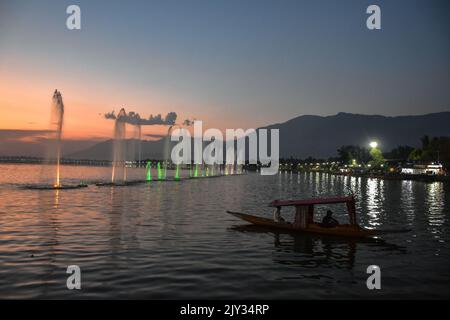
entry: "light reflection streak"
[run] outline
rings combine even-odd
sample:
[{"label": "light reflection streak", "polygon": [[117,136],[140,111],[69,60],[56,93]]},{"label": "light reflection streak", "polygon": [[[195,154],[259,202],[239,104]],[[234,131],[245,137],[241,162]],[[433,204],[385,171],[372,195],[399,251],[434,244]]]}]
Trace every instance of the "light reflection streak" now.
[{"label": "light reflection streak", "polygon": [[382,200],[380,194],[380,185],[382,182],[382,180],[372,179],[368,178],[367,181],[367,206],[369,219],[368,222],[370,228],[375,228],[380,226],[380,215]]},{"label": "light reflection streak", "polygon": [[440,182],[435,182],[426,185],[426,198],[425,202],[428,207],[428,225],[432,228],[432,234],[437,234],[441,233],[441,228],[445,221],[444,206],[444,199],[443,184]]},{"label": "light reflection streak", "polygon": [[409,224],[411,227],[415,219],[415,199],[412,187],[413,182],[410,180],[403,180],[401,183],[401,189],[400,204],[401,208],[405,213]]}]

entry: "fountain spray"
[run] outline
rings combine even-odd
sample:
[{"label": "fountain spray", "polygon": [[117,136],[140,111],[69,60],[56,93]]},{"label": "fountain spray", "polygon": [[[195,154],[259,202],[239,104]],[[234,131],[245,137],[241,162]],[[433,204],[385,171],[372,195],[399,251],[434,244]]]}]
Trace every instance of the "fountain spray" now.
[{"label": "fountain spray", "polygon": [[198,176],[198,164],[195,165],[194,177],[197,178]]},{"label": "fountain spray", "polygon": [[158,181],[162,179],[162,172],[160,162],[158,162],[157,165],[157,173]]},{"label": "fountain spray", "polygon": [[60,181],[60,171],[61,149],[61,143],[63,123],[64,113],[64,105],[62,99],[61,93],[57,90],[55,90],[52,101],[52,107],[51,122],[52,126],[55,126],[56,138],[56,179],[54,183],[54,187],[58,188],[61,186]]},{"label": "fountain spray", "polygon": [[152,180],[151,169],[151,163],[152,162],[148,161],[146,167],[147,172],[146,173],[146,179],[147,181],[151,181]]},{"label": "fountain spray", "polygon": [[114,131],[113,154],[112,184],[116,182],[115,181],[119,175],[121,169],[122,173],[122,182],[125,183],[126,179],[125,154],[125,145],[126,123],[126,111],[122,108],[119,113],[116,119],[115,124]]},{"label": "fountain spray", "polygon": [[179,168],[179,164],[176,165],[175,180],[179,180],[180,178]]}]

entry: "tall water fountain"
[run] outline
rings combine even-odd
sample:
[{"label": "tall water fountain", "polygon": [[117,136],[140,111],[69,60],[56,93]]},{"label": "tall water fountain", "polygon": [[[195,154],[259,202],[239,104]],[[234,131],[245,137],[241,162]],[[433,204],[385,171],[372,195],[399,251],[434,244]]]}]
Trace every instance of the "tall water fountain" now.
[{"label": "tall water fountain", "polygon": [[116,184],[122,184],[126,183],[126,167],[125,163],[126,159],[125,157],[126,151],[126,140],[125,142],[126,134],[126,120],[125,122],[126,115],[126,111],[122,108],[119,113],[115,121],[114,131],[113,150],[113,155],[112,172],[111,183]]},{"label": "tall water fountain", "polygon": [[41,184],[25,185],[24,188],[29,189],[72,189],[86,187],[87,185],[82,183],[77,185],[62,185],[61,180],[61,168],[62,146],[62,136],[64,120],[64,105],[61,93],[56,89],[53,94],[51,106],[50,133],[48,137],[51,143],[48,150],[47,159],[50,163],[55,163],[55,175],[52,184]]},{"label": "tall water fountain", "polygon": [[51,126],[53,127],[55,134],[55,142],[56,146],[55,150],[56,152],[55,156],[56,166],[56,176],[53,187],[57,188],[61,188],[60,175],[61,149],[61,143],[62,133],[64,114],[64,106],[61,93],[57,90],[55,90],[52,100],[51,115]]}]

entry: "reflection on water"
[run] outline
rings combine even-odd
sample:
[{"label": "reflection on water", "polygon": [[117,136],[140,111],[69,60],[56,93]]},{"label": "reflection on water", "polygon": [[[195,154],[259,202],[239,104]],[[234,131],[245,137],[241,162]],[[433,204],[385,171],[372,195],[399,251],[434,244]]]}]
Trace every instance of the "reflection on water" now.
[{"label": "reflection on water", "polygon": [[382,208],[382,204],[384,201],[383,193],[381,191],[383,187],[384,180],[374,179],[368,179],[367,182],[367,207],[369,219],[368,222],[371,229],[375,229],[381,225],[380,221],[380,217]]},{"label": "reflection on water", "polygon": [[414,182],[409,180],[405,180],[407,181],[401,181],[401,193],[400,204],[401,208],[405,213],[406,214],[409,226],[412,226],[414,220],[415,214],[415,209],[414,200],[415,202],[414,194],[412,188]]},{"label": "reflection on water", "polygon": [[445,220],[444,203],[443,184],[434,182],[426,185],[427,196],[426,201],[429,208],[429,222],[430,226],[435,227],[440,227],[444,224]]},{"label": "reflection on water", "polygon": [[59,191],[61,190],[57,189],[53,191],[55,192],[54,202],[54,208],[56,208],[57,210],[59,203]]},{"label": "reflection on water", "polygon": [[[21,190],[20,184],[40,181],[39,166],[0,165],[0,297],[41,298],[124,298],[236,298],[295,298],[372,297],[365,285],[367,265],[377,264],[382,268],[383,290],[378,294],[387,297],[448,297],[450,251],[449,239],[450,187],[442,183],[427,184],[409,181],[387,181],[313,173],[285,174],[274,176],[250,175],[174,182],[157,182],[120,188],[91,186],[78,190]],[[362,226],[385,229],[411,228],[413,232],[385,235],[382,241],[358,241],[302,235],[280,234],[243,227],[243,223],[226,214],[225,210],[243,211],[263,216],[272,216],[267,203],[276,198],[293,198],[355,194],[359,222]],[[110,168],[62,167],[65,181],[109,181]],[[83,291],[73,292],[65,289],[66,269],[69,264],[78,264],[82,270]],[[129,170],[129,177],[145,176],[145,169]],[[317,207],[317,215],[322,214],[328,207]],[[30,179],[26,182],[17,179],[24,176]],[[335,212],[346,211],[338,207]]]}]

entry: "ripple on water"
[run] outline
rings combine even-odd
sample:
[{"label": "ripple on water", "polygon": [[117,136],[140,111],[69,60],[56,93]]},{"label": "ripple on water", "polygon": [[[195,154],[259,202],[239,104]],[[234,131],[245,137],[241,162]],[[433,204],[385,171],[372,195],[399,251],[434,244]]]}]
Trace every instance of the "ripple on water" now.
[{"label": "ripple on water", "polygon": [[[374,297],[365,287],[367,265],[378,264],[382,271],[383,291],[376,296],[387,297],[449,297],[449,240],[450,186],[442,183],[427,184],[410,181],[385,181],[310,173],[294,175],[261,176],[254,174],[216,179],[191,180],[180,183],[156,183],[117,188],[92,186],[78,190],[23,190],[19,187],[24,176],[29,178],[27,183],[40,182],[40,166],[0,165],[0,297],[15,298],[268,298],[291,298]],[[356,195],[360,223],[365,227],[401,229],[407,227],[414,230],[408,233],[385,235],[385,242],[359,242],[308,236],[280,234],[240,228],[241,222],[226,214],[226,210],[246,211],[257,215],[270,216],[271,210],[266,203],[277,198],[289,199],[350,194]],[[109,181],[109,168],[77,167],[63,166],[63,176],[71,183],[82,181]],[[66,290],[66,267],[75,263],[82,268],[82,290],[78,292]],[[315,218],[320,219],[327,208],[318,207]],[[346,207],[335,207],[336,216],[344,221],[345,217],[339,213]],[[138,177],[145,169],[136,169],[129,174]]]}]

